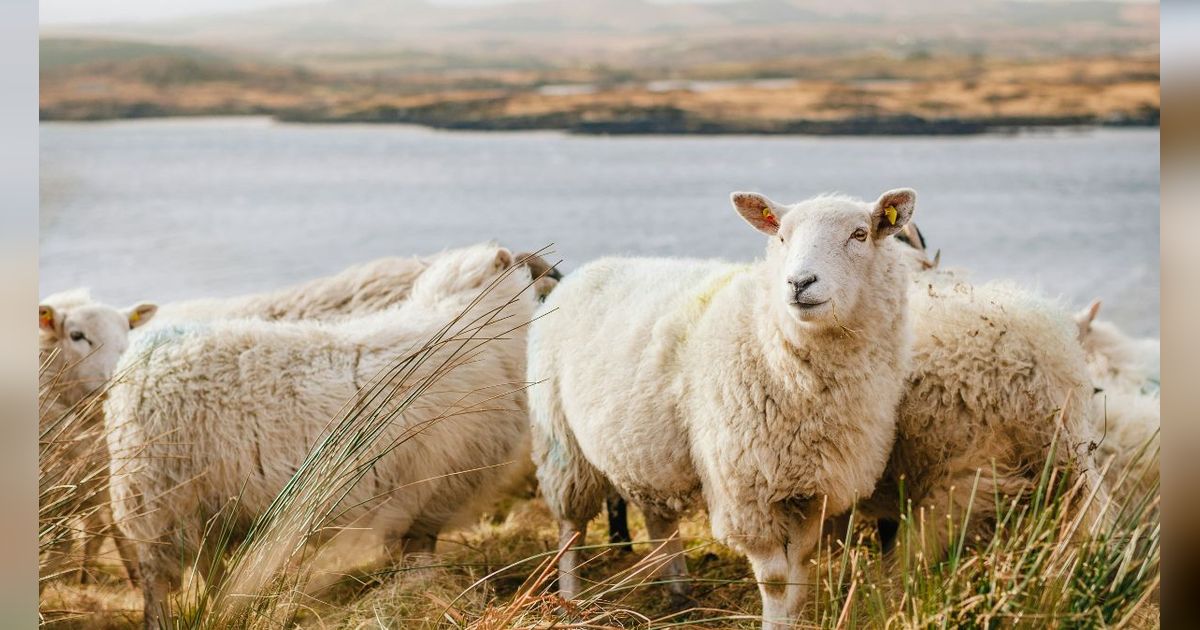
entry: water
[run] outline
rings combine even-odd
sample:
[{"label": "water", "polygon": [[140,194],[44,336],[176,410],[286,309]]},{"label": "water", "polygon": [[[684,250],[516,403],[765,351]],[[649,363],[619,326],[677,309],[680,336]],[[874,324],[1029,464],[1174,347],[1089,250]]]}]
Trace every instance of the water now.
[{"label": "water", "polygon": [[516,249],[534,249],[553,242],[566,270],[607,254],[675,255],[749,260],[760,254],[765,242],[733,213],[727,197],[732,190],[758,190],[787,203],[824,191],[839,191],[871,199],[890,187],[910,186],[920,191],[917,220],[933,249],[941,248],[943,264],[971,268],[977,278],[1017,278],[1081,306],[1096,296],[1105,299],[1104,315],[1138,334],[1159,334],[1159,143],[1157,130],[1105,130],[959,138],[665,137],[580,137],[551,133],[460,133],[399,126],[286,125],[262,119],[222,119],[42,124],[41,292],[89,285],[98,299],[118,304],[144,299],[160,301],[263,291],[336,271],[356,262],[387,255],[424,253],[493,238]]}]

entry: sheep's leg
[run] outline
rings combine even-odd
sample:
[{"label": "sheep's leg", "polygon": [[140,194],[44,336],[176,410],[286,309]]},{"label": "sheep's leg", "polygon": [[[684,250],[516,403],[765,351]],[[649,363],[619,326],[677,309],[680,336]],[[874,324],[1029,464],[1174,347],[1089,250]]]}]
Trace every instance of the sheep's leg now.
[{"label": "sheep's leg", "polygon": [[690,584],[687,580],[686,558],[678,528],[678,519],[663,517],[648,510],[643,510],[649,535],[657,551],[651,558],[657,562],[660,557],[666,560],[657,571],[658,575],[669,580],[669,588],[673,607],[679,608],[688,607],[695,604],[690,597]]},{"label": "sheep's leg", "polygon": [[810,589],[809,576],[810,561],[820,539],[822,522],[818,513],[809,513],[792,523],[787,544],[787,551],[789,570],[788,575],[787,598],[789,609],[789,618],[799,619]]},{"label": "sheep's leg", "polygon": [[84,585],[94,581],[90,571],[95,565],[95,559],[98,555],[104,540],[103,532],[107,531],[110,522],[104,518],[103,510],[98,510],[84,519],[82,555],[79,571],[79,582]]},{"label": "sheep's leg", "polygon": [[143,626],[145,630],[157,630],[168,627],[171,614],[169,608],[169,587],[167,581],[156,574],[154,570],[142,563],[140,567],[140,573],[143,579]]},{"label": "sheep's leg", "polygon": [[85,583],[89,580],[90,576],[87,570],[95,557],[97,557],[105,536],[111,536],[117,549],[118,554],[127,573],[129,582],[134,588],[138,587],[137,557],[132,543],[121,535],[113,522],[111,509],[106,505],[98,508],[94,515],[95,525],[88,524],[87,530],[82,569],[81,582]]},{"label": "sheep's leg", "polygon": [[[200,574],[204,582],[206,595],[214,593],[214,588],[224,580],[226,571],[223,551],[216,542],[202,541],[199,554],[195,568]],[[230,548],[234,547],[231,543]]]},{"label": "sheep's leg", "polygon": [[141,543],[137,544],[138,570],[142,581],[143,599],[143,627],[149,630],[169,627],[172,615],[169,594],[180,587],[182,574],[179,559],[180,553],[177,545],[162,541]]},{"label": "sheep's leg", "polygon": [[608,525],[609,543],[617,546],[616,549],[623,551],[630,551],[632,539],[628,524],[627,505],[624,499],[618,494],[613,493],[606,501],[606,509]]},{"label": "sheep's leg", "polygon": [[138,571],[138,562],[135,547],[132,543],[118,532],[113,532],[112,537],[117,548],[119,556],[126,571],[129,583],[132,587],[137,588],[140,583],[140,577]]},{"label": "sheep's leg", "polygon": [[780,545],[757,549],[747,553],[747,557],[752,567],[759,587],[762,604],[762,630],[779,630],[791,626],[789,612],[794,607],[789,604],[788,597],[790,593],[788,556],[786,546]]},{"label": "sheep's leg", "polygon": [[890,553],[895,548],[897,541],[899,529],[899,522],[893,519],[887,518],[877,519],[876,526],[881,551],[886,554]]},{"label": "sheep's leg", "polygon": [[560,532],[559,547],[563,549],[558,563],[559,575],[559,594],[565,600],[571,600],[576,598],[581,590],[579,577],[577,573],[580,562],[580,551],[578,547],[583,545],[586,537],[587,521],[565,521],[560,522]]},{"label": "sheep's leg", "polygon": [[808,564],[822,532],[822,522],[818,515],[808,514],[789,523],[787,542],[747,553],[758,582],[763,604],[763,630],[775,630],[791,627],[800,616],[808,593]]}]

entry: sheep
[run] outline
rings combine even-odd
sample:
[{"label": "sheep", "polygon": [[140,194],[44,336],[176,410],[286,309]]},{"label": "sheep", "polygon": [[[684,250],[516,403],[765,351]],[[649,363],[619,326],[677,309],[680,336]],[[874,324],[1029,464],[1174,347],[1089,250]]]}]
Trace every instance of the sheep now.
[{"label": "sheep", "polygon": [[1137,339],[1125,334],[1112,322],[1096,319],[1101,305],[1100,300],[1095,300],[1075,316],[1079,339],[1084,349],[1089,370],[1094,384],[1100,388],[1157,395],[1159,386],[1160,358],[1160,341],[1156,339]]},{"label": "sheep", "polygon": [[[909,335],[905,304],[908,271],[893,235],[909,221],[915,207],[915,191],[897,188],[870,204],[840,196],[822,196],[787,207],[755,193],[733,193],[733,207],[751,226],[769,237],[765,260],[742,266],[707,260],[608,258],[589,263],[567,277],[547,300],[530,333],[528,380],[537,382],[530,394],[534,459],[541,490],[560,527],[559,590],[566,600],[579,595],[579,551],[570,543],[581,538],[612,487],[643,510],[651,538],[671,539],[661,550],[674,557],[662,567],[665,574],[680,579],[686,572],[680,540],[673,537],[680,515],[699,504],[708,510],[713,535],[748,557],[759,582],[765,628],[781,627],[797,617],[805,597],[808,559],[819,536],[821,513],[838,514],[871,492],[884,467],[894,434],[894,416],[907,370]],[[676,578],[671,597],[687,599],[686,583]]]},{"label": "sheep", "polygon": [[[370,480],[357,483],[343,500],[349,508],[342,521],[361,521],[382,532],[389,544],[408,552],[430,540],[429,533],[473,519],[482,500],[507,483],[529,457],[526,395],[515,385],[524,379],[525,330],[521,325],[531,317],[535,305],[529,273],[509,271],[513,256],[503,248],[484,244],[436,258],[416,280],[406,301],[376,314],[334,322],[270,322],[248,319],[193,322],[162,328],[136,339],[120,365],[125,377],[113,386],[105,406],[109,448],[113,455],[113,507],[123,531],[137,542],[147,628],[163,621],[167,594],[180,586],[180,558],[212,559],[212,550],[200,544],[206,520],[227,507],[226,499],[238,495],[236,528],[243,528],[267,507],[346,403],[386,368],[415,350],[453,319],[452,333],[464,333],[467,322],[493,309],[502,309],[501,319],[475,332],[477,338],[507,333],[481,348],[478,355],[453,370],[389,423],[376,444],[389,444],[405,435],[420,433],[376,462]],[[449,357],[453,347],[443,344],[400,386],[409,387]],[[481,298],[480,291],[492,280],[499,284]],[[387,502],[371,500],[387,491]],[[434,422],[444,412],[454,416]]]},{"label": "sheep", "polygon": [[1095,415],[1094,433],[1100,435],[1096,460],[1108,466],[1106,480],[1122,503],[1140,499],[1154,490],[1159,480],[1158,462],[1160,421],[1159,376],[1160,342],[1156,339],[1135,339],[1125,334],[1113,323],[1096,319],[1101,303],[1097,300],[1075,315],[1079,339],[1082,345],[1100,409]]},{"label": "sheep", "polygon": [[[103,424],[98,403],[123,351],[127,347],[130,331],[149,322],[156,312],[156,305],[142,302],[123,310],[95,302],[85,288],[50,295],[39,304],[39,388],[43,393],[45,405],[40,411],[43,439],[41,473],[42,481],[59,488],[75,487],[68,504],[82,517],[84,536],[82,558],[78,573],[80,581],[86,582],[91,578],[88,569],[113,525],[112,516],[108,504],[108,457],[100,435]],[[123,538],[115,537],[116,547],[132,583],[137,583],[136,561],[131,545]],[[69,555],[56,548],[49,552],[62,558]],[[50,566],[59,564],[58,559],[50,558]]]},{"label": "sheep", "polygon": [[[414,283],[429,267],[431,263],[442,257],[460,257],[468,248],[444,251],[427,257],[388,257],[353,266],[335,275],[319,278],[290,287],[263,294],[255,294],[225,298],[205,298],[167,304],[160,308],[155,326],[227,319],[248,318],[276,321],[316,320],[333,321],[347,317],[371,314],[399,304],[408,299]],[[562,276],[556,269],[535,253],[517,254],[515,264],[526,266],[535,279],[534,290],[540,300],[550,292]],[[424,543],[431,549],[436,539]],[[438,532],[428,532],[435,538]]]},{"label": "sheep", "polygon": [[[385,257],[350,267],[335,275],[319,278],[277,291],[226,298],[209,298],[190,300],[163,305],[158,318],[160,322],[199,321],[245,317],[274,321],[321,320],[378,312],[401,302],[407,298],[415,280],[440,256],[455,255],[459,250],[449,250],[429,257]],[[549,293],[561,277],[560,273],[535,254],[523,253],[517,255],[517,263],[528,266],[537,280],[535,290],[540,298]]]},{"label": "sheep", "polygon": [[[898,412],[897,437],[885,473],[874,493],[857,507],[861,516],[879,521],[883,547],[890,550],[903,509],[901,496],[911,498],[923,552],[933,562],[945,556],[950,534],[943,514],[959,520],[969,505],[968,539],[986,536],[996,514],[995,496],[1014,497],[1035,486],[1057,433],[1056,463],[1070,466],[1096,498],[1088,507],[1088,522],[1095,522],[1106,498],[1087,448],[1096,440],[1091,428],[1091,389],[1083,353],[1068,313],[1057,303],[1011,283],[1000,282],[972,285],[961,271],[936,269],[919,247],[909,251],[914,273],[908,296],[909,317],[914,331],[912,367]],[[842,531],[844,521],[833,526]]]},{"label": "sheep", "polygon": [[[205,298],[172,303],[162,306],[156,319],[156,326],[173,323],[207,321],[223,319],[250,318],[272,321],[290,321],[305,320],[332,321],[347,317],[371,314],[399,304],[408,298],[414,283],[433,261],[445,256],[459,257],[466,249],[451,249],[425,257],[387,257],[352,266],[334,275],[319,278],[290,287],[263,294],[254,294],[225,298]],[[534,290],[539,299],[544,299],[562,277],[561,273],[536,253],[521,253],[516,255],[515,264],[527,267],[535,279]],[[426,546],[434,546],[437,540],[430,540]],[[429,533],[436,538],[437,531]]]}]

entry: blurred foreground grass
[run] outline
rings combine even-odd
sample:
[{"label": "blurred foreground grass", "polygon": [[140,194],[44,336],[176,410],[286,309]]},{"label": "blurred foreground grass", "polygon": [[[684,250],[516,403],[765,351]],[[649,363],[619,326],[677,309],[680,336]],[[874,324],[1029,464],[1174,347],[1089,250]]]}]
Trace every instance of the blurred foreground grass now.
[{"label": "blurred foreground grass", "polygon": [[[397,567],[374,553],[369,534],[357,533],[329,545],[310,567],[305,593],[283,626],[309,628],[528,628],[565,627],[614,628],[662,627],[755,628],[760,597],[748,564],[738,555],[709,539],[704,518],[689,518],[681,525],[697,608],[686,611],[671,611],[665,587],[650,574],[654,564],[644,562],[653,544],[639,541],[630,552],[604,543],[602,527],[593,527],[587,541],[591,557],[585,568],[586,601],[566,606],[554,595],[555,524],[540,498],[516,500],[505,517],[489,516],[470,530],[443,536],[436,557],[414,559]],[[993,543],[980,547],[967,540],[946,564],[932,565],[902,543],[897,558],[881,558],[867,528],[854,528],[860,543],[845,549],[826,537],[803,627],[839,628],[872,627],[1157,627],[1159,544],[1156,500],[1151,496],[1121,512],[1109,528],[1081,544],[1070,540],[1071,517],[1063,510],[1063,495],[1071,491],[1048,479],[1044,497],[1006,511]],[[90,629],[135,627],[140,621],[140,595],[122,582],[118,565],[110,561],[110,578],[90,587],[54,582],[44,592],[42,606],[52,627]],[[639,515],[631,513],[635,540],[645,541],[646,533]],[[203,621],[193,618],[182,627],[203,627]],[[908,525],[901,526],[900,540],[904,542]]]}]

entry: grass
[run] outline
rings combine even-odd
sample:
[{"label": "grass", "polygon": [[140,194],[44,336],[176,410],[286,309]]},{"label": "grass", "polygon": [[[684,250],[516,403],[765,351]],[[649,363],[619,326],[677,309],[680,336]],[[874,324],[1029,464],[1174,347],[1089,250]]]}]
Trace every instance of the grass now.
[{"label": "grass", "polygon": [[[702,513],[683,520],[681,528],[695,608],[672,610],[664,582],[653,574],[663,555],[651,553],[664,541],[646,541],[644,522],[632,510],[633,549],[605,543],[601,526],[590,527],[581,600],[567,604],[554,594],[558,528],[532,487],[502,501],[467,530],[441,536],[436,556],[412,556],[398,562],[383,555],[376,532],[348,528],[340,520],[345,492],[389,449],[405,447],[407,437],[381,442],[384,427],[444,374],[469,360],[497,336],[482,327],[516,328],[527,322],[506,322],[497,308],[469,322],[461,317],[434,335],[422,348],[402,358],[350,403],[272,504],[246,531],[236,531],[236,502],[210,525],[208,540],[229,554],[222,575],[208,584],[193,573],[174,602],[175,629],[237,628],[454,628],[480,630],[507,628],[755,628],[760,624],[758,588],[746,560],[711,539]],[[1156,627],[1160,552],[1157,483],[1143,485],[1137,461],[1116,482],[1113,494],[1124,498],[1095,529],[1085,528],[1076,508],[1094,499],[1068,479],[1076,478],[1047,463],[1033,491],[1019,500],[973,495],[972,502],[995,501],[999,505],[992,538],[971,540],[955,526],[966,518],[946,519],[954,540],[948,558],[939,563],[922,553],[918,526],[923,514],[907,509],[900,525],[897,550],[882,555],[869,525],[851,520],[843,540],[825,536],[815,556],[807,607],[800,628]],[[62,567],[70,552],[56,553],[77,534],[78,520],[92,508],[80,496],[95,468],[79,457],[66,425],[80,410],[49,412],[55,405],[43,404],[41,475],[42,620],[48,627],[88,629],[140,627],[140,594],[127,583],[111,554],[103,555],[99,583],[83,585]],[[42,402],[52,402],[51,387],[46,387]]]},{"label": "grass", "polygon": [[108,473],[103,432],[98,420],[100,395],[88,396],[72,403],[65,402],[64,393],[73,384],[66,381],[68,369],[56,367],[57,350],[43,356],[39,371],[39,586],[64,577],[81,578],[77,575],[81,560],[81,540],[89,534],[105,533],[98,521],[104,506],[105,482]]},{"label": "grass", "polygon": [[[260,626],[318,628],[528,628],[757,627],[758,590],[747,562],[710,538],[703,516],[693,516],[681,525],[697,609],[682,612],[670,610],[663,583],[651,575],[653,542],[636,542],[630,552],[607,544],[596,526],[586,541],[590,557],[583,574],[587,587],[582,603],[566,605],[553,594],[557,531],[545,505],[537,497],[522,497],[502,511],[491,512],[472,528],[442,537],[436,556],[396,566],[372,551],[369,532],[352,532],[330,542],[307,563],[292,570],[284,588],[277,584],[263,590],[268,593],[288,592],[288,602],[263,598],[278,616]],[[901,527],[895,556],[882,556],[868,528],[851,522],[850,546],[823,539],[803,627],[826,628],[892,627],[915,628],[1040,626],[1093,627],[1156,627],[1160,544],[1156,492],[1135,497],[1097,531],[1076,537],[1078,522],[1068,507],[1080,490],[1066,486],[1060,473],[1048,467],[1032,497],[1002,507],[993,539],[973,542],[960,536],[945,563],[933,563],[919,553],[911,511]],[[134,625],[136,592],[115,581],[95,586],[55,585],[42,601],[89,613],[52,625],[75,628],[116,628]],[[219,627],[220,612],[196,610],[186,627]],[[631,510],[634,539],[646,540],[644,524]]]}]

